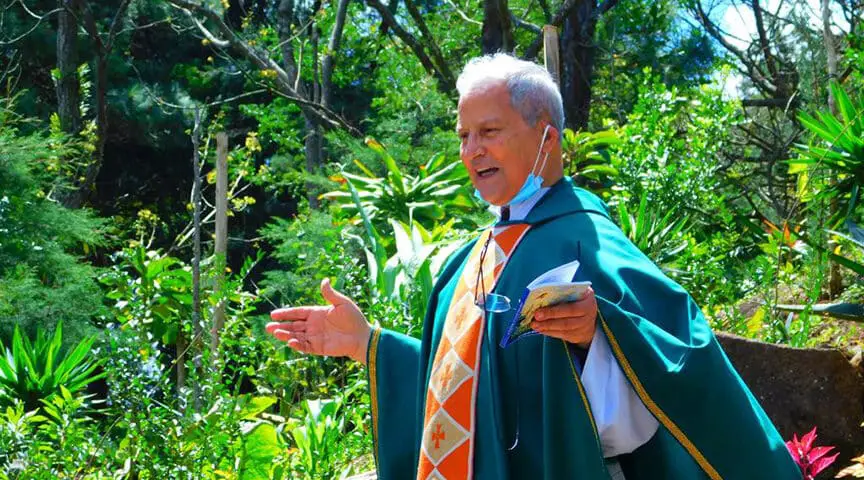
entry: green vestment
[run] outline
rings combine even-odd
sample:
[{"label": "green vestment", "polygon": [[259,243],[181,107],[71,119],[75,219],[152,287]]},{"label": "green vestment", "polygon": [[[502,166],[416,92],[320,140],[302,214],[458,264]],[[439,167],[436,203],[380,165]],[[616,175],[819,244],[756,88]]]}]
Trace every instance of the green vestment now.
[{"label": "green vestment", "polygon": [[[574,280],[591,280],[599,306],[598,318],[616,358],[635,392],[661,424],[650,441],[630,454],[618,457],[627,480],[654,479],[798,479],[802,477],[777,431],[724,354],[697,305],[681,287],[667,277],[629,241],[610,219],[602,201],[565,178],[550,189],[522,222],[532,225],[501,273],[495,292],[517,300],[532,279],[552,268],[577,259],[581,265]],[[529,336],[504,349],[497,347],[512,313],[488,313],[478,386],[474,470],[476,479],[565,479],[606,480],[608,476],[593,418],[577,371],[572,349],[562,340],[539,335]],[[442,269],[431,296],[421,340],[385,330],[377,330],[370,340],[368,360],[376,459],[380,480],[411,480],[416,476],[428,378],[454,288],[474,241],[457,251]],[[518,445],[509,451],[518,431]]]}]

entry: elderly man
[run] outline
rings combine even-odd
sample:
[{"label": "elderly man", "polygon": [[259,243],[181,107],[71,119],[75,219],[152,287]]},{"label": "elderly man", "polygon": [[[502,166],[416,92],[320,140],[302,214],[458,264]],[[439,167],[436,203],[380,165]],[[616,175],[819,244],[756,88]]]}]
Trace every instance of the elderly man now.
[{"label": "elderly man", "polygon": [[[560,142],[564,119],[561,95],[546,70],[502,54],[471,60],[459,78],[458,130],[461,158],[477,191],[497,217],[496,224],[454,254],[442,269],[430,300],[421,341],[370,325],[354,303],[322,281],[322,295],[331,305],[278,309],[266,330],[297,350],[320,355],[348,356],[368,366],[377,465],[381,479],[608,479],[789,479],[802,477],[772,424],[732,367],[692,298],[631,244],[610,219],[602,202],[564,177]],[[489,295],[518,299],[528,283],[542,273],[575,259],[581,263],[576,280],[591,280],[594,291],[576,302],[539,309],[531,326],[539,335],[527,337],[504,349],[498,346],[512,312],[487,307]]]}]

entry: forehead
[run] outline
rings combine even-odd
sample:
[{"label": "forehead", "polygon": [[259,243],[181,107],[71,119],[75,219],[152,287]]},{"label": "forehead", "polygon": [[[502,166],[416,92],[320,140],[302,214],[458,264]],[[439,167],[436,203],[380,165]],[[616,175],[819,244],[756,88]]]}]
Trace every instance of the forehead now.
[{"label": "forehead", "polygon": [[509,92],[505,84],[501,82],[485,86],[476,87],[460,97],[458,107],[457,128],[466,128],[474,125],[496,121],[513,121],[522,117],[511,105]]}]

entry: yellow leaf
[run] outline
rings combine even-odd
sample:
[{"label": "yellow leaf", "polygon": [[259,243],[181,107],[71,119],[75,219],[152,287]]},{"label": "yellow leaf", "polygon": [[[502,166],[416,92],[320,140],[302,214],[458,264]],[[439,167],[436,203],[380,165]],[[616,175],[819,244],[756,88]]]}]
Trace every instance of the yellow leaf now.
[{"label": "yellow leaf", "polygon": [[749,335],[755,335],[762,328],[765,316],[765,311],[764,307],[760,307],[748,321],[747,324],[747,330]]},{"label": "yellow leaf", "polygon": [[371,148],[377,151],[378,150],[383,150],[383,147],[378,141],[371,137],[367,137],[364,142]]},{"label": "yellow leaf", "polygon": [[864,478],[864,464],[858,463],[845,468],[838,473],[834,478],[842,478],[846,477],[857,478]]}]

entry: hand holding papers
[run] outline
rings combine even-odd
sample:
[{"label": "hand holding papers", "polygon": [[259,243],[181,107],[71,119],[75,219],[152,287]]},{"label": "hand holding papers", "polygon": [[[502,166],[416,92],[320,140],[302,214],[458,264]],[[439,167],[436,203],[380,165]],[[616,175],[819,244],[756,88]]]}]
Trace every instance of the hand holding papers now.
[{"label": "hand holding papers", "polygon": [[526,288],[510,323],[500,344],[503,349],[523,336],[537,334],[530,326],[536,311],[541,308],[562,303],[578,301],[584,296],[592,282],[573,282],[572,280],[579,266],[579,261],[573,261],[550,270],[541,275],[531,282]]}]

